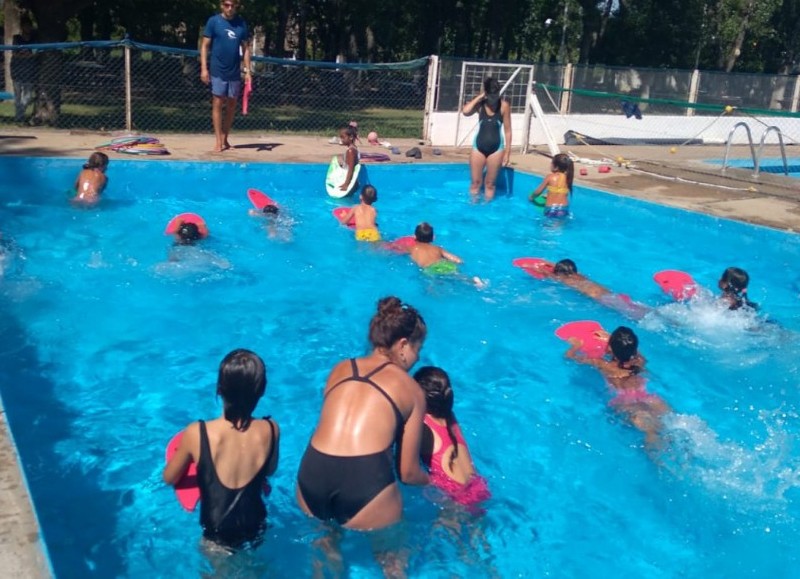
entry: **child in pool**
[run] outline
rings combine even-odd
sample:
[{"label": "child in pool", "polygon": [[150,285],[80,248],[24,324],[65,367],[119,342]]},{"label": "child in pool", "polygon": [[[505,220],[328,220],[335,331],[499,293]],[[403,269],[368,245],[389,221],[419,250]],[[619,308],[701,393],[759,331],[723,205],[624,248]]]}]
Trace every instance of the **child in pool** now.
[{"label": "child in pool", "polygon": [[[415,243],[407,249],[411,258],[428,275],[441,275],[458,274],[458,265],[464,263],[461,258],[439,246],[433,244],[434,234],[434,229],[428,222],[422,222],[415,229]],[[487,283],[477,277],[473,277],[470,281],[478,288],[485,288]],[[468,280],[467,276],[459,276]]]},{"label": "child in pool", "polygon": [[588,358],[579,351],[583,343],[578,339],[570,339],[570,349],[565,353],[566,357],[598,369],[616,395],[608,404],[627,419],[634,426],[645,434],[645,440],[649,447],[657,442],[659,433],[663,426],[661,418],[672,410],[658,395],[647,392],[646,381],[642,375],[646,362],[645,358],[638,352],[638,338],[631,328],[620,326],[608,336],[607,358]]},{"label": "child in pool", "polygon": [[282,219],[283,215],[276,204],[267,204],[260,210],[250,209],[248,213],[252,216],[262,217],[265,219],[269,238],[279,238],[283,241],[291,241],[290,219]]},{"label": "child in pool", "polygon": [[351,183],[355,171],[355,167],[360,161],[360,157],[358,149],[355,143],[358,138],[357,133],[357,129],[351,124],[340,127],[339,135],[340,143],[348,148],[343,157],[342,167],[347,167],[347,172],[344,183],[338,188],[343,191],[348,191],[351,187]]},{"label": "child in pool", "polygon": [[75,203],[88,204],[93,204],[99,201],[99,197],[107,183],[107,178],[105,174],[109,161],[108,155],[100,152],[92,153],[80,172],[75,183],[75,196],[71,201]]},{"label": "child in pool", "polygon": [[201,420],[188,425],[176,451],[164,468],[163,478],[166,483],[176,485],[186,472],[191,461],[197,463],[197,481],[200,492],[200,521],[205,538],[225,547],[235,549],[259,540],[266,526],[266,509],[262,498],[267,477],[274,473],[278,465],[280,431],[277,423],[269,417],[254,419],[252,415],[258,402],[265,392],[267,377],[264,362],[256,353],[238,348],[224,357],[219,368],[216,394],[223,399],[223,415],[207,422]]},{"label": "child in pool", "polygon": [[572,189],[574,174],[574,163],[567,154],[558,154],[553,157],[551,165],[551,173],[546,177],[535,191],[530,194],[529,199],[532,203],[547,187],[547,194],[544,209],[545,217],[565,217],[569,215],[569,202]]},{"label": "child in pool", "polygon": [[360,203],[354,206],[340,217],[340,222],[346,224],[352,220],[355,222],[355,239],[359,241],[376,242],[382,240],[376,224],[377,212],[373,205],[378,200],[377,191],[375,187],[371,185],[365,185],[360,194]]},{"label": "child in pool", "polygon": [[759,306],[755,303],[750,301],[746,295],[749,282],[749,276],[745,270],[737,267],[728,267],[723,273],[718,283],[719,290],[722,290],[721,300],[728,305],[728,310],[737,310],[745,306],[752,309],[757,310]]},{"label": "child in pool", "polygon": [[175,244],[184,246],[193,245],[198,241],[205,237],[201,232],[197,224],[190,222],[182,222],[175,232]]},{"label": "child in pool", "polygon": [[469,450],[453,411],[454,397],[449,377],[445,371],[437,367],[426,366],[417,371],[414,377],[425,393],[427,409],[424,418],[423,434],[420,453],[423,462],[429,471],[431,484],[445,491],[455,502],[466,505],[473,505],[491,497],[486,480],[476,473]]},{"label": "child in pool", "polygon": [[434,236],[434,229],[428,222],[422,222],[415,229],[415,243],[410,247],[409,251],[411,259],[420,267],[428,273],[434,274],[457,273],[458,270],[457,265],[464,263],[462,259],[439,246],[433,244]]}]

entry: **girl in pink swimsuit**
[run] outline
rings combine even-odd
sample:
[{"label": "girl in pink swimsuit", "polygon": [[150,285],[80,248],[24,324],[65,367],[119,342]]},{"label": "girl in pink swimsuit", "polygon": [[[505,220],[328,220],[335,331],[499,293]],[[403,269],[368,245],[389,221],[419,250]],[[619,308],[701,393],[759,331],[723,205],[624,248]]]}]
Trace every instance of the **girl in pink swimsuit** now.
[{"label": "girl in pink swimsuit", "polygon": [[631,328],[620,326],[609,335],[608,344],[608,353],[611,358],[589,358],[580,354],[581,341],[576,339],[570,340],[570,347],[565,356],[580,363],[593,366],[599,370],[615,394],[614,398],[610,400],[609,405],[626,418],[634,426],[645,434],[645,441],[649,447],[656,445],[662,425],[662,416],[672,410],[658,395],[646,391],[646,380],[642,375],[646,361],[638,350],[638,338]]},{"label": "girl in pink swimsuit", "polygon": [[469,451],[453,411],[454,396],[447,373],[440,368],[428,366],[422,368],[415,373],[414,377],[425,393],[427,409],[424,419],[423,437],[421,447],[422,460],[429,471],[430,483],[444,491],[457,503],[469,506],[474,505],[491,497],[486,480],[476,473]]}]

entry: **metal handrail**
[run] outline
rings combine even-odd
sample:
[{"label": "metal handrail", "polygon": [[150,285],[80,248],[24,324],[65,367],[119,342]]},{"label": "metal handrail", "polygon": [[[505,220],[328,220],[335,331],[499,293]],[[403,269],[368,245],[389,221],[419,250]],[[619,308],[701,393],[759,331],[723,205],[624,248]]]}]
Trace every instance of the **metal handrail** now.
[{"label": "metal handrail", "polygon": [[780,128],[776,126],[768,126],[762,134],[754,165],[754,177],[758,177],[760,169],[760,164],[767,135],[773,131],[777,134],[780,146],[784,169],[784,173],[788,176],[788,165],[785,151],[785,147]]},{"label": "metal handrail", "polygon": [[749,126],[744,122],[737,122],[730,131],[726,142],[726,147],[721,172],[725,173],[727,166],[730,150],[732,138],[737,128],[744,127],[746,132],[749,145],[754,166],[755,168],[757,160],[751,133]]}]

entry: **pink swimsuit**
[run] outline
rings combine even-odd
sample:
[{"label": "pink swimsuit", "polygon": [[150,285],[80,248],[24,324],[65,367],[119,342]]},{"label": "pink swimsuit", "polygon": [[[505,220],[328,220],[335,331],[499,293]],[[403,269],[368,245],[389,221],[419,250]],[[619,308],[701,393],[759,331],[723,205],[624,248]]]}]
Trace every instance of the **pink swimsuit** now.
[{"label": "pink swimsuit", "polygon": [[[474,505],[491,497],[487,482],[482,476],[474,474],[464,485],[453,479],[443,470],[442,463],[444,455],[452,448],[453,444],[447,430],[446,426],[436,423],[432,417],[426,415],[423,422],[440,438],[442,443],[440,449],[432,454],[429,468],[431,484],[446,492],[455,502],[464,505]],[[466,445],[458,423],[453,425],[453,432],[458,443],[466,449]]]}]

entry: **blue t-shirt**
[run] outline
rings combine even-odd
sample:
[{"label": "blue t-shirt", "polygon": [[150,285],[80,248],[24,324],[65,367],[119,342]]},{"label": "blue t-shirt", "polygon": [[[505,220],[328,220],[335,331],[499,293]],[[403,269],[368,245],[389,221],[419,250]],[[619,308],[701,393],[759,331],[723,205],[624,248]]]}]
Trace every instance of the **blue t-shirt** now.
[{"label": "blue t-shirt", "polygon": [[230,20],[226,20],[221,14],[216,14],[208,19],[203,36],[211,39],[211,52],[209,66],[210,76],[219,78],[225,81],[231,81],[240,80],[241,76],[240,67],[240,45],[249,39],[249,35],[246,23],[240,16],[236,16]]}]

